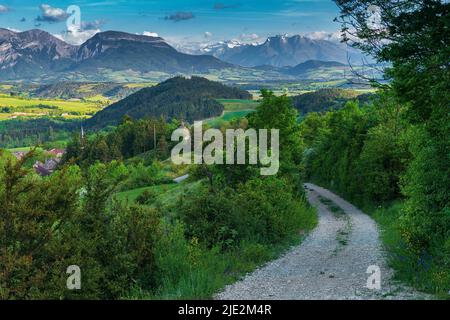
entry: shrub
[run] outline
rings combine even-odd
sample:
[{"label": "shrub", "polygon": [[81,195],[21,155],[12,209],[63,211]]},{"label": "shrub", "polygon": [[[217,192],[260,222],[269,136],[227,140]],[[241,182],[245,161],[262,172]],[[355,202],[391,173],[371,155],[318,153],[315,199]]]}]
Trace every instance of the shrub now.
[{"label": "shrub", "polygon": [[152,190],[145,190],[144,192],[139,195],[136,199],[136,203],[140,204],[141,205],[150,205],[154,204],[156,200],[158,195],[157,195],[156,191]]}]

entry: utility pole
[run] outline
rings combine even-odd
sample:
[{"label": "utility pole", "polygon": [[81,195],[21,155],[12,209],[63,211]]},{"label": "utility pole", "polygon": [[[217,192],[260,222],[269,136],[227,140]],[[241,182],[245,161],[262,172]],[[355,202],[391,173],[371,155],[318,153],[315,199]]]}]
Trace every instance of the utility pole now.
[{"label": "utility pole", "polygon": [[156,126],[154,123],[154,148],[156,151]]}]

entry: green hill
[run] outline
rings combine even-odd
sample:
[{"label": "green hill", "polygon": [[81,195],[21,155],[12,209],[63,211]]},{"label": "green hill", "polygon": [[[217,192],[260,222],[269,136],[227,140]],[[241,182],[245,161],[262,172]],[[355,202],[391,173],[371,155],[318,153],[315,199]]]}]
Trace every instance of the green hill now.
[{"label": "green hill", "polygon": [[173,118],[182,119],[189,122],[219,116],[224,112],[224,106],[215,99],[242,99],[249,100],[252,98],[251,94],[243,90],[226,86],[222,84],[199,77],[193,77],[189,79],[182,77],[175,77],[150,88],[145,88],[118,102],[111,105],[98,113],[93,117],[87,121],[87,126],[97,128],[118,124],[125,115],[127,115],[135,119],[139,119],[147,117],[162,117],[168,120]]}]

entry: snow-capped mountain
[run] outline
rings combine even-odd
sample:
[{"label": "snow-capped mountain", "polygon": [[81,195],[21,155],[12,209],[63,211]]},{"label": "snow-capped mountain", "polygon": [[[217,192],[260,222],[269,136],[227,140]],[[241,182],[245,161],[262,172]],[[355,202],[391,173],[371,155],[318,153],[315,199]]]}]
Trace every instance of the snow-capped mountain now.
[{"label": "snow-capped mountain", "polygon": [[362,54],[354,49],[347,46],[332,38],[326,40],[297,35],[293,36],[281,35],[270,37],[265,41],[261,43],[244,43],[236,40],[224,41],[213,44],[209,44],[188,50],[192,54],[208,54],[227,62],[246,67],[252,67],[266,65],[277,67],[294,66],[310,60],[331,61],[335,61],[347,64],[349,58],[355,63],[360,62]]}]

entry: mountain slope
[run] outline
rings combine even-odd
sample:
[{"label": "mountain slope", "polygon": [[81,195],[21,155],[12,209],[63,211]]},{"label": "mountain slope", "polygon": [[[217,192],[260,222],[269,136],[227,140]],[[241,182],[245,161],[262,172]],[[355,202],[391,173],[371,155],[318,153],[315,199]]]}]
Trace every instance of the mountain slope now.
[{"label": "mountain slope", "polygon": [[225,43],[221,46],[212,46],[204,52],[210,54],[224,61],[234,64],[247,67],[253,67],[263,65],[269,65],[277,67],[294,66],[309,60],[336,61],[342,63],[347,63],[347,55],[349,54],[356,58],[361,55],[354,50],[346,47],[346,45],[332,41],[326,40],[316,40],[297,35],[292,37],[284,36],[277,36],[268,38],[263,44],[247,44],[241,45]]},{"label": "mountain slope", "polygon": [[233,66],[214,57],[206,55],[200,56],[181,53],[169,45],[162,38],[130,34],[123,32],[110,31],[99,33],[80,46],[72,46],[41,30],[34,30],[18,33],[5,29],[0,29],[0,80],[20,80],[61,79],[80,78],[81,76],[94,78],[104,70],[137,72],[141,74],[148,72],[161,72],[171,74],[183,73],[185,74],[206,72],[210,70],[229,68]]},{"label": "mountain slope", "polygon": [[194,56],[181,53],[166,43],[162,38],[128,34],[123,32],[107,31],[108,32],[99,33],[81,45],[77,52],[76,57],[77,62],[72,68],[78,72],[94,71],[99,68],[106,68],[117,71],[130,69],[142,72],[158,71],[171,73],[182,72],[203,72],[212,69],[221,69],[226,67],[230,67],[230,64],[223,62],[216,58],[209,56]]},{"label": "mountain slope", "polygon": [[58,39],[45,31],[35,29],[28,31],[18,33],[5,29],[0,29],[0,79],[20,79],[32,77],[38,77],[44,74],[61,71],[69,67],[77,48]]},{"label": "mountain slope", "polygon": [[87,120],[87,126],[97,128],[118,124],[125,115],[138,119],[146,117],[163,117],[167,119],[175,118],[185,120],[190,122],[221,115],[223,111],[224,106],[215,100],[219,98],[230,99],[251,99],[252,97],[248,92],[235,88],[228,87],[219,83],[210,81],[206,79],[198,77],[193,77],[189,79],[181,77],[175,77],[164,82],[154,87],[149,88],[145,88],[114,104],[97,113],[95,116]]},{"label": "mountain slope", "polygon": [[316,70],[320,68],[345,68],[346,66],[345,64],[335,61],[327,61],[311,60],[306,61],[306,62],[299,64],[294,67],[286,68],[284,71],[284,73],[297,76],[299,75],[303,75],[311,71]]}]

